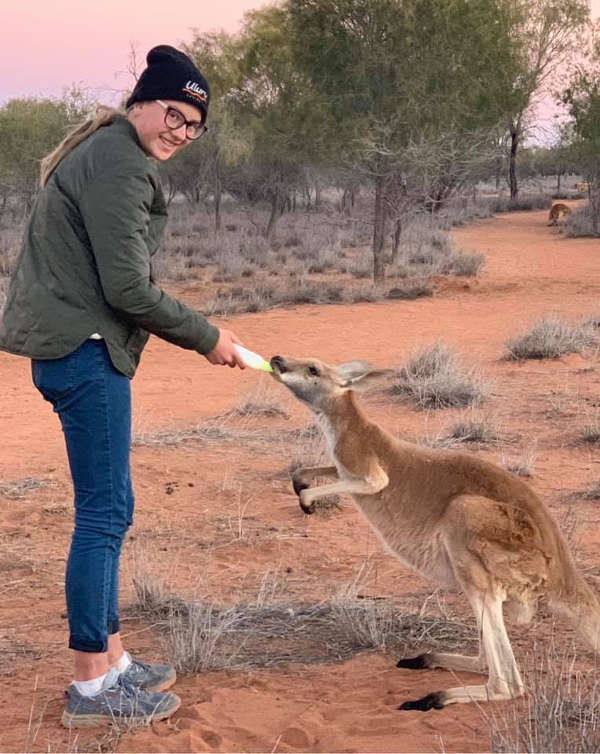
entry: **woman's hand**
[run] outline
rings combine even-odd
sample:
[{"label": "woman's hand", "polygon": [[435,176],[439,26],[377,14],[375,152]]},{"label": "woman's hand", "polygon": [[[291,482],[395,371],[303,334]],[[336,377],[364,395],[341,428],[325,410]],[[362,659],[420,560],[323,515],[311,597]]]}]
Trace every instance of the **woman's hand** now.
[{"label": "woman's hand", "polygon": [[235,342],[243,345],[232,331],[225,329],[220,329],[219,334],[219,338],[216,345],[212,351],[205,355],[206,359],[213,365],[227,365],[231,367],[237,366],[242,369],[245,369],[245,363],[234,347]]}]

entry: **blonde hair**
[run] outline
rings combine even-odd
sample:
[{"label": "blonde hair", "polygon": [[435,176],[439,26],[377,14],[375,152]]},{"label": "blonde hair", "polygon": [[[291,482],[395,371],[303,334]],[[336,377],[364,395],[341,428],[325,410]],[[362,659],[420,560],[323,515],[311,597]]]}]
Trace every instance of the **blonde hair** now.
[{"label": "blonde hair", "polygon": [[54,150],[42,159],[40,169],[40,187],[45,187],[52,173],[59,163],[69,152],[101,127],[110,124],[119,116],[125,115],[125,111],[105,106],[98,106],[94,115],[76,126],[70,131]]}]

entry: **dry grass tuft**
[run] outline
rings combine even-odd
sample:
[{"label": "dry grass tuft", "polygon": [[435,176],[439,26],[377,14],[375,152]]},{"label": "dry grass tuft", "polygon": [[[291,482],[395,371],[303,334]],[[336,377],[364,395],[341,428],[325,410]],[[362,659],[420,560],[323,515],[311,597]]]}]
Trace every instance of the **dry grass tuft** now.
[{"label": "dry grass tuft", "polygon": [[510,472],[518,476],[529,478],[533,477],[535,464],[537,457],[537,451],[536,444],[532,443],[530,446],[524,449],[519,457],[508,457],[503,451],[501,457],[501,465]]},{"label": "dry grass tuft", "polygon": [[600,481],[596,481],[590,485],[583,491],[582,495],[584,499],[593,500],[600,500]]},{"label": "dry grass tuft", "polygon": [[596,445],[600,444],[600,415],[597,414],[586,422],[580,429],[578,437],[579,442],[587,444]]},{"label": "dry grass tuft", "polygon": [[167,592],[162,584],[148,583],[148,577],[140,578],[139,573],[146,570],[141,560],[135,570],[136,591],[143,603],[134,608],[149,618],[160,631],[166,657],[183,674],[218,669],[242,669],[279,666],[295,663],[327,663],[344,661],[360,651],[393,649],[403,654],[415,647],[463,649],[475,640],[474,627],[439,615],[424,615],[425,603],[418,613],[402,612],[395,600],[385,597],[366,597],[359,592],[369,569],[364,565],[356,578],[336,591],[331,600],[312,604],[290,602],[285,595],[285,579],[279,571],[269,571],[264,575],[255,601],[221,606],[208,599],[188,601]]},{"label": "dry grass tuft", "polygon": [[231,636],[240,620],[240,613],[236,608],[220,609],[209,603],[193,603],[180,602],[172,604],[167,621],[163,624],[167,629],[163,635],[163,642],[167,655],[179,673],[191,674],[209,670],[228,668],[234,665],[241,648],[235,640],[231,643]]},{"label": "dry grass tuft", "polygon": [[221,444],[242,443],[250,447],[261,446],[272,441],[272,437],[258,427],[253,429],[234,427],[229,424],[232,414],[225,415],[208,420],[203,424],[194,426],[160,430],[152,432],[143,431],[133,432],[132,447],[138,447],[142,446],[155,448],[174,447],[189,442],[197,442]]},{"label": "dry grass tuft", "polygon": [[440,618],[401,613],[390,599],[364,599],[356,602],[340,592],[331,603],[307,604],[286,603],[253,605],[244,604],[222,607],[206,602],[177,604],[161,626],[167,655],[181,673],[193,673],[202,670],[230,668],[274,667],[295,663],[341,662],[364,650],[396,649],[400,654],[422,644],[453,649],[463,647],[474,638],[469,627]]},{"label": "dry grass tuft", "polygon": [[24,478],[24,479],[8,482],[0,482],[0,497],[4,497],[10,499],[26,499],[33,491],[53,485],[53,481],[45,479],[31,478]]},{"label": "dry grass tuft", "polygon": [[484,401],[489,392],[476,368],[464,366],[451,350],[441,342],[415,352],[409,359],[406,365],[399,370],[396,384],[392,387],[392,392],[412,400],[419,409],[458,407],[478,404]]},{"label": "dry grass tuft", "polygon": [[459,443],[477,444],[494,443],[498,442],[500,438],[496,428],[489,420],[481,419],[466,419],[453,424],[450,429],[448,437]]},{"label": "dry grass tuft", "polygon": [[490,418],[484,417],[474,417],[462,419],[452,424],[448,430],[432,437],[421,438],[420,443],[427,446],[447,449],[460,447],[464,445],[491,444],[500,442],[500,435],[497,428]]},{"label": "dry grass tuft", "polygon": [[506,358],[510,360],[531,359],[555,359],[569,353],[580,353],[597,342],[597,336],[594,327],[588,322],[583,322],[573,325],[566,323],[556,316],[541,317],[528,333],[508,340],[506,344],[508,351]]},{"label": "dry grass tuft", "polygon": [[163,614],[168,609],[173,599],[164,580],[155,577],[151,572],[147,550],[135,546],[132,550],[132,578],[136,602],[133,609],[139,614],[152,617]]},{"label": "dry grass tuft", "polygon": [[228,417],[259,418],[278,418],[289,419],[289,414],[281,407],[282,399],[282,393],[270,378],[263,378],[258,381],[253,389],[243,396],[235,407],[224,416]]},{"label": "dry grass tuft", "polygon": [[513,705],[494,710],[488,720],[490,727],[490,750],[496,752],[600,752],[600,687],[595,669],[580,671],[575,669],[576,657],[574,650],[560,650],[552,644],[541,657],[537,657],[531,668],[523,673],[527,694],[526,699]]}]

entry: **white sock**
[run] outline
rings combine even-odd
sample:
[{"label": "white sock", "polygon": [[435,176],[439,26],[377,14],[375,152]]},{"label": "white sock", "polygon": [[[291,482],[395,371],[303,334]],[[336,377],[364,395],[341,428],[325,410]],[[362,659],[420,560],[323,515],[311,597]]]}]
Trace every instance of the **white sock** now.
[{"label": "white sock", "polygon": [[105,678],[106,678],[106,674],[105,674],[97,678],[86,681],[72,681],[72,683],[81,695],[89,697],[94,696],[100,692]]},{"label": "white sock", "polygon": [[124,673],[132,662],[129,653],[124,651],[121,657],[114,667],[121,673]]}]

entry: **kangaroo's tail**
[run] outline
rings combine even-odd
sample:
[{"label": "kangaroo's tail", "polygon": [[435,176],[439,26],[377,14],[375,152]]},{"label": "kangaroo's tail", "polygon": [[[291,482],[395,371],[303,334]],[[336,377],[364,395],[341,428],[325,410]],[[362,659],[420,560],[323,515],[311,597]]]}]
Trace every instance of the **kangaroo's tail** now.
[{"label": "kangaroo's tail", "polygon": [[555,612],[571,619],[578,632],[587,643],[596,651],[600,651],[600,602],[594,592],[581,576],[575,573],[568,590],[562,590],[550,599],[549,605]]}]

